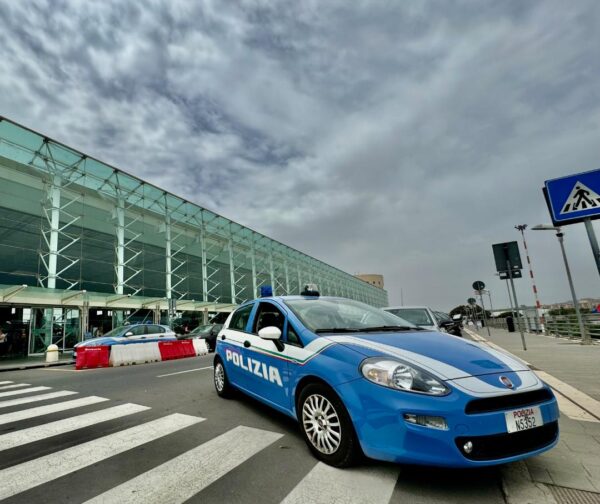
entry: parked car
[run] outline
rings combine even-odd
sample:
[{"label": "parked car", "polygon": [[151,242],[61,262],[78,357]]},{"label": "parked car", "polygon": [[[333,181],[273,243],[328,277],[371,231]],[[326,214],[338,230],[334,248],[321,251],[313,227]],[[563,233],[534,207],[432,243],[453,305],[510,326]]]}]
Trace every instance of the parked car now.
[{"label": "parked car", "polygon": [[77,349],[86,346],[111,346],[117,344],[125,344],[151,342],[171,340],[176,340],[176,334],[171,328],[165,325],[149,324],[133,324],[116,327],[102,336],[86,340],[75,345],[73,356],[76,358]]},{"label": "parked car", "polygon": [[450,334],[461,337],[463,336],[461,331],[462,325],[462,316],[452,317],[448,314],[443,312],[434,311],[434,315],[436,318],[437,323],[443,333],[444,330]]},{"label": "parked car", "polygon": [[[383,310],[389,312],[422,328],[434,331],[443,332],[456,333],[456,324],[448,315],[446,319],[435,314],[440,312],[437,312],[426,306],[397,306],[383,308]],[[462,336],[462,333],[455,335]]]},{"label": "parked car", "polygon": [[193,338],[205,339],[209,352],[214,352],[216,345],[216,339],[219,332],[222,328],[224,324],[210,324],[208,325],[203,325],[199,326],[189,333],[187,334],[177,336],[178,339],[195,339]]},{"label": "parked car", "polygon": [[244,303],[228,319],[218,338],[214,362],[214,386],[219,397],[232,397],[234,391],[240,391],[297,420],[308,447],[319,460],[336,467],[348,467],[363,455],[385,461],[456,467],[478,467],[513,462],[547,451],[558,443],[558,406],[552,391],[522,360],[490,347],[422,329],[387,312],[354,300],[313,296],[267,297]]}]

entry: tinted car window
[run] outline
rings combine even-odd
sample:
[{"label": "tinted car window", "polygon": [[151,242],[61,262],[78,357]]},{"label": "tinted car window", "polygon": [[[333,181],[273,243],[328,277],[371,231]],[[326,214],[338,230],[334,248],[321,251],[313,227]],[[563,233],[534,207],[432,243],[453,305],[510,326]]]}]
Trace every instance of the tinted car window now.
[{"label": "tinted car window", "polygon": [[279,309],[272,304],[263,302],[259,306],[255,319],[254,328],[254,333],[258,333],[258,331],[266,327],[276,327],[283,332],[285,317]]},{"label": "tinted car window", "polygon": [[239,308],[234,314],[229,325],[229,328],[234,330],[245,331],[253,306],[252,304]]},{"label": "tinted car window", "polygon": [[164,327],[156,325],[151,325],[149,326],[148,327],[148,333],[151,334],[159,334],[164,333],[166,332]]},{"label": "tinted car window", "polygon": [[397,308],[399,309],[394,309],[386,310],[391,313],[400,317],[416,325],[423,325],[430,326],[434,324],[426,309]]},{"label": "tinted car window", "polygon": [[146,326],[142,325],[138,325],[130,328],[125,331],[126,336],[130,334],[128,333],[133,333],[133,336],[137,336],[146,334]]}]

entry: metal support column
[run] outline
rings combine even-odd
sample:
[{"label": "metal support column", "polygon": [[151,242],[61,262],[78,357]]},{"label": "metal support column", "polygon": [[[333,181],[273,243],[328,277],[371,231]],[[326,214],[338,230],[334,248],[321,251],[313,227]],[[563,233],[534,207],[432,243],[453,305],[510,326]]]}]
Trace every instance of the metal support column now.
[{"label": "metal support column", "polygon": [[51,226],[49,244],[48,269],[47,288],[56,289],[57,266],[58,256],[58,243],[60,223],[60,217],[61,195],[60,187],[62,182],[61,176],[57,174],[53,176],[52,186],[49,191],[49,197],[51,204],[51,217],[50,222]]},{"label": "metal support column", "polygon": [[290,281],[289,276],[288,263],[287,259],[284,259],[284,270],[285,274],[286,290],[286,295],[290,295]]},{"label": "metal support column", "polygon": [[116,264],[115,268],[116,276],[116,283],[115,294],[123,294],[124,290],[125,246],[125,215],[124,202],[123,198],[118,198],[117,205],[115,210],[116,216],[116,235],[117,239],[116,252]]},{"label": "metal support column", "polygon": [[257,298],[258,294],[257,278],[256,267],[256,255],[255,250],[254,233],[253,231],[250,239],[251,249],[251,262],[252,284],[253,292],[252,296]]},{"label": "metal support column", "polygon": [[166,271],[165,286],[166,298],[171,300],[172,294],[172,280],[171,276],[172,268],[172,264],[171,260],[172,258],[171,251],[172,253],[171,232],[171,222],[170,215],[167,214],[165,217],[165,265]]},{"label": "metal support column", "polygon": [[512,274],[511,263],[507,260],[506,262],[508,275],[509,275],[510,284],[512,289],[513,297],[516,308],[516,313],[517,317],[516,318],[522,342],[523,350],[527,350],[525,339],[521,322],[520,318],[519,307],[515,288]]},{"label": "metal support column", "polygon": [[204,302],[208,302],[208,286],[207,263],[206,241],[205,230],[205,226],[203,212],[201,215],[200,237],[201,253],[201,259],[202,281],[202,294]]},{"label": "metal support column", "polygon": [[585,329],[574,287],[569,265],[564,246],[564,235],[559,227],[556,234],[558,238],[564,262],[573,303],[577,318],[581,337],[582,339],[581,343],[587,345],[592,343],[590,336]]},{"label": "metal support column", "polygon": [[596,236],[591,219],[587,218],[584,221],[586,229],[592,250],[596,266],[600,274],[600,251],[598,243]]},{"label": "metal support column", "polygon": [[269,262],[269,268],[270,280],[273,293],[273,296],[277,295],[276,294],[275,277],[273,263],[273,259],[272,250],[270,246],[269,248],[269,252],[268,256]]},{"label": "metal support column", "polygon": [[231,296],[231,303],[235,305],[236,304],[236,289],[235,272],[235,268],[233,250],[232,234],[231,227],[231,222],[229,226],[228,251],[229,255],[230,282]]}]

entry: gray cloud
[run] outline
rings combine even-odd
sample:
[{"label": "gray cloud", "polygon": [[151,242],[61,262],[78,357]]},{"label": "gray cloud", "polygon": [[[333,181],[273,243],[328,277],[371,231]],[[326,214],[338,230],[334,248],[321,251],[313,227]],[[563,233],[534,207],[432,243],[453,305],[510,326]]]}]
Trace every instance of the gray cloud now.
[{"label": "gray cloud", "polygon": [[[0,3],[0,62],[0,113],[175,192],[345,270],[384,273],[392,302],[399,303],[401,287],[406,301],[449,309],[469,297],[471,281],[482,278],[492,289],[498,304],[507,305],[504,285],[494,278],[491,243],[519,238],[512,225],[549,221],[540,189],[545,179],[598,167],[600,115],[600,72],[598,60],[600,9],[594,1],[560,2],[393,2],[151,1],[140,3],[32,0]],[[529,243],[543,303],[568,299],[558,247],[549,233],[529,233]],[[567,243],[580,296],[599,295],[591,253],[581,225],[567,229]],[[526,277],[518,283],[521,302],[533,301]]]}]

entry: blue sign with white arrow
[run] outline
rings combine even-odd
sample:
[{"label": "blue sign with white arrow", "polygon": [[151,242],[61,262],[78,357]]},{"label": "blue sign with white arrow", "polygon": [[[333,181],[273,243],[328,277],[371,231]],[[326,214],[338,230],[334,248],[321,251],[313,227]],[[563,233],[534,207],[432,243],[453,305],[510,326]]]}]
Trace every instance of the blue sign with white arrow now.
[{"label": "blue sign with white arrow", "polygon": [[554,225],[558,226],[580,222],[586,219],[595,219],[600,218],[600,169],[546,181],[543,190]]}]

